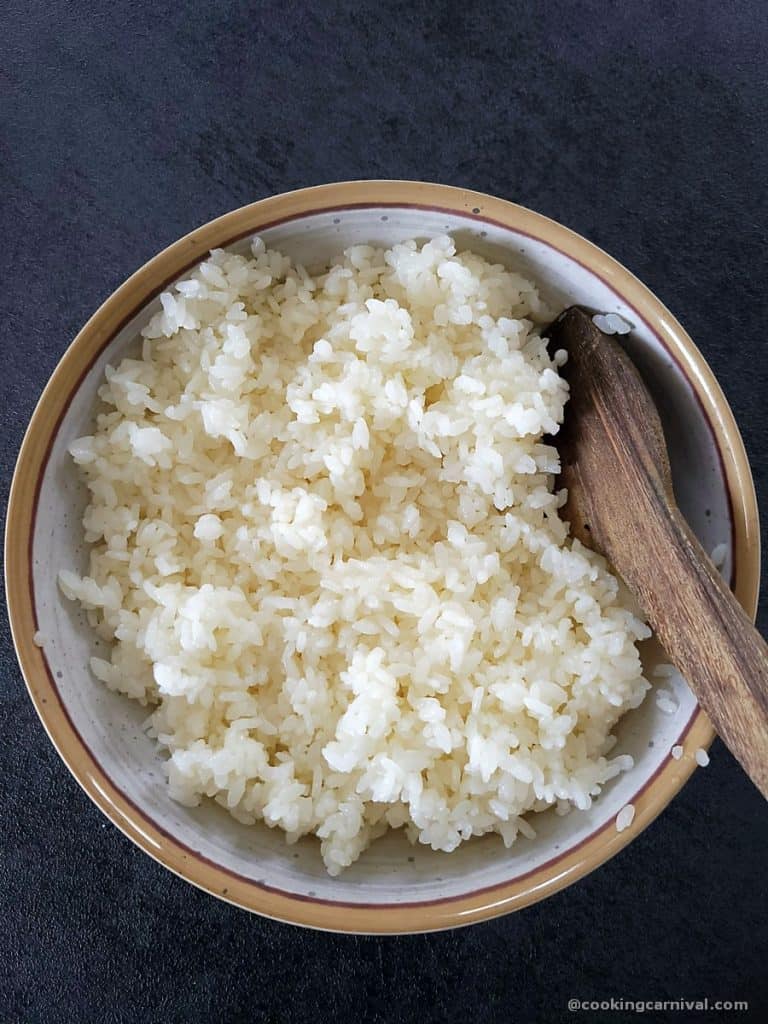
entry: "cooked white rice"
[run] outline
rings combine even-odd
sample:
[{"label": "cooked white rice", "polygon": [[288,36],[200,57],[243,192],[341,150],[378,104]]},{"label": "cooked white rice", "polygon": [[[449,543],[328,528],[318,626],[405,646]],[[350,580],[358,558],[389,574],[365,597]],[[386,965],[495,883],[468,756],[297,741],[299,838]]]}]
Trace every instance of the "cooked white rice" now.
[{"label": "cooked white rice", "polygon": [[673,665],[666,663],[660,663],[653,669],[651,674],[656,678],[670,678],[675,675],[677,671]]},{"label": "cooked white rice", "polygon": [[679,703],[676,696],[673,691],[666,689],[659,689],[656,693],[656,704],[663,713],[669,715],[676,714],[679,709]]},{"label": "cooked white rice", "polygon": [[595,314],[592,318],[593,324],[603,333],[609,335],[617,334],[621,335],[628,334],[633,327],[619,315],[615,313],[606,314]]},{"label": "cooked white rice", "polygon": [[107,369],[95,432],[69,446],[92,494],[83,522],[92,557],[88,576],[61,571],[61,590],[84,605],[100,635],[113,643],[109,660],[94,657],[91,670],[108,686],[153,707],[152,729],[166,752],[170,792],[187,805],[212,796],[241,820],[283,828],[289,842],[316,833],[329,873],[338,874],[387,828],[405,826],[409,839],[449,852],[471,836],[498,831],[506,844],[535,832],[521,815],[546,809],[588,808],[606,781],[633,764],[628,755],[608,761],[614,723],[647,692],[635,641],[649,635],[602,559],[572,540],[557,513],[565,495],[552,493],[558,453],[541,439],[562,423],[568,387],[558,373],[564,354],[549,355],[538,329],[550,316],[533,284],[438,237],[427,244],[350,248],[330,271],[314,276],[254,239],[250,258],[218,251],[162,297],[162,309],[144,330],[142,355]]},{"label": "cooked white rice", "polygon": [[621,809],[616,816],[615,825],[617,831],[622,832],[632,824],[635,814],[635,809],[632,804],[628,804]]},{"label": "cooked white rice", "polygon": [[715,567],[722,570],[726,561],[728,552],[728,545],[721,543],[714,547],[711,553],[711,559]]}]

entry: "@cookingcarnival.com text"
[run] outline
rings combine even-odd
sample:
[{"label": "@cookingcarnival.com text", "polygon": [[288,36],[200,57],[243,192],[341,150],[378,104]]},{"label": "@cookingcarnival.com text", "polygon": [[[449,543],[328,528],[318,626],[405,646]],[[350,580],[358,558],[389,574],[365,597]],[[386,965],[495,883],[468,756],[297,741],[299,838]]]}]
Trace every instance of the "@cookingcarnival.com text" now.
[{"label": "@cookingcarnival.com text", "polygon": [[662,1000],[612,998],[606,999],[572,998],[568,1000],[567,1009],[572,1012],[587,1011],[629,1011],[641,1014],[661,1011],[696,1012],[732,1011],[737,1012],[749,1010],[749,1004],[746,1000],[702,998],[698,999],[683,998]]}]

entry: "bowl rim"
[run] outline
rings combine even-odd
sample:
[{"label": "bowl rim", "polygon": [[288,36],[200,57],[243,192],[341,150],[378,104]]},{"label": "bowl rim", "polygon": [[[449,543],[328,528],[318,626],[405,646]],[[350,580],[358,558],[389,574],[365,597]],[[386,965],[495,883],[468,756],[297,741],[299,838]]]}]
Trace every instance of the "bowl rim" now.
[{"label": "bowl rim", "polygon": [[[202,259],[211,248],[223,247],[272,226],[314,214],[354,209],[395,207],[440,211],[500,226],[536,239],[585,266],[622,298],[653,331],[684,373],[709,423],[721,458],[732,513],[733,547],[733,591],[752,620],[756,613],[760,573],[760,534],[756,495],[745,448],[732,412],[714,374],[688,334],[656,296],[619,262],[571,229],[515,203],[464,188],[425,182],[388,180],[358,180],[309,187],[263,199],[218,217],[184,236],[144,264],[99,307],[69,345],[42,392],[22,442],[10,490],[5,533],[5,572],[7,607],[18,660],[33,704],[59,755],[90,798],[125,835],[166,868],[200,888],[235,905],[277,920],[331,931],[375,934],[425,932],[472,923],[525,907],[560,890],[598,867],[634,839],[665,807],[697,766],[691,756],[678,761],[669,758],[645,781],[632,801],[636,812],[632,824],[619,834],[609,821],[578,844],[524,874],[486,888],[443,899],[395,904],[344,903],[300,896],[240,876],[185,846],[128,799],[105,773],[68,716],[42,649],[34,644],[37,623],[31,575],[31,560],[37,502],[50,448],[71,399],[100,353],[132,318],[166,286]],[[690,749],[709,746],[715,733],[704,712],[697,706],[683,734]]]}]

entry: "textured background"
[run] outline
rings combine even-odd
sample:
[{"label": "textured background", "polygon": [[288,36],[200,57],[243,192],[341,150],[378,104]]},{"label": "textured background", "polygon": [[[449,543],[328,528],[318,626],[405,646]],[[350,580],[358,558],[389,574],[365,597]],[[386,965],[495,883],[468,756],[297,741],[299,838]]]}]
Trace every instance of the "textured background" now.
[{"label": "textured background", "polygon": [[[4,0],[0,25],[0,198],[3,245],[0,254],[0,506],[2,511],[24,425],[51,370],[82,322],[125,277],[165,245],[206,220],[252,200],[298,186],[358,177],[420,178],[476,188],[520,201],[580,231],[627,264],[679,315],[713,366],[740,421],[762,501],[768,487],[765,398],[768,363],[764,330],[768,89],[765,72],[768,10],[763,2],[526,2],[250,3],[183,0]],[[718,742],[710,765],[632,846],[590,877],[538,907],[464,931],[398,939],[348,938],[311,933],[252,917],[195,890],[138,853],[85,799],[51,748],[24,692],[4,617],[0,621],[0,1023],[373,1021],[564,1021],[568,998],[674,999],[680,997],[750,999],[755,1020],[768,1010],[765,805]],[[633,1013],[581,1014],[588,1020],[631,1020]]]}]

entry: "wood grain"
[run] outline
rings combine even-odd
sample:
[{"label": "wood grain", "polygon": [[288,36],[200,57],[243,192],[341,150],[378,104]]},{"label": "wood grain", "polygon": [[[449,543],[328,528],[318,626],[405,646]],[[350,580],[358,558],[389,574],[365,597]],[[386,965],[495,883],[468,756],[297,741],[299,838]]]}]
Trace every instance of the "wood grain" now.
[{"label": "wood grain", "polygon": [[597,330],[588,311],[571,306],[548,328],[551,350],[564,348],[570,357],[563,371],[571,390],[564,427],[555,439],[561,458],[561,483],[570,493],[563,514],[570,521],[572,533],[586,545],[604,554],[635,595],[669,658],[682,673],[719,734],[763,794],[768,798],[768,648],[692,533],[676,505],[663,430],[655,406],[634,364],[617,341]]}]

